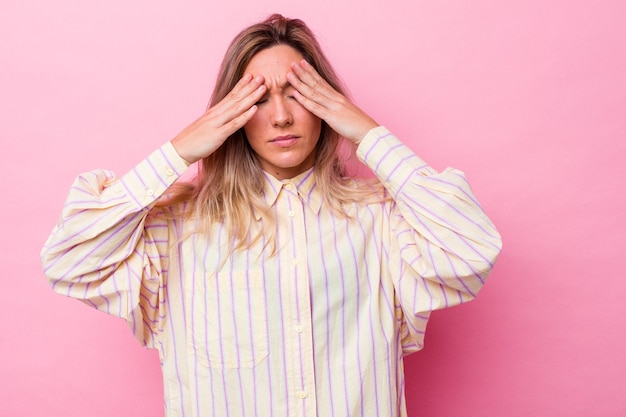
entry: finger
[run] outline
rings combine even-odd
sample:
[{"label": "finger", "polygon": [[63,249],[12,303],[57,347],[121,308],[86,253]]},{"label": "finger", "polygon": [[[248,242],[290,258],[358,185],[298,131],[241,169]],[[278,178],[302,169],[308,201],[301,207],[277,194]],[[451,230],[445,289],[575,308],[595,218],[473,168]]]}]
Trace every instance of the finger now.
[{"label": "finger", "polygon": [[244,127],[247,122],[252,118],[258,109],[257,105],[253,105],[245,111],[237,116],[231,119],[226,123],[225,123],[223,127],[227,133],[228,137],[231,134]]},{"label": "finger", "polygon": [[328,107],[313,100],[305,96],[296,89],[293,94],[297,101],[306,109],[318,117],[322,119],[326,120],[331,113],[331,111]]},{"label": "finger", "polygon": [[231,97],[227,98],[225,109],[227,114],[238,115],[245,111],[258,102],[266,91],[266,87],[263,83],[263,78],[259,76],[254,78],[256,80],[245,85],[239,90],[233,90]]},{"label": "finger", "polygon": [[310,111],[318,115],[319,117],[318,111],[322,111],[330,106],[333,101],[329,98],[318,89],[309,86],[298,79],[294,74],[290,73],[287,77],[290,83],[294,88],[294,95],[300,104],[301,104]]},{"label": "finger", "polygon": [[[298,94],[294,94],[299,103],[317,116],[325,120],[335,112],[339,112],[346,108],[347,103],[345,98],[342,94],[338,92],[319,75],[310,64],[307,64],[308,69],[300,67],[296,64],[293,64],[294,71],[287,74],[288,81],[292,84]],[[303,77],[298,77],[297,71]]]},{"label": "finger", "polygon": [[234,86],[220,101],[212,106],[209,110],[215,114],[221,114],[243,99],[254,93],[259,86],[263,84],[263,78],[259,76],[254,77],[250,74],[245,74]]},{"label": "finger", "polygon": [[245,74],[235,85],[227,95],[225,98],[236,101],[242,98],[248,96],[252,92],[259,86],[263,84],[264,78],[258,74],[255,78],[252,74]]},{"label": "finger", "polygon": [[336,100],[337,93],[315,70],[309,63],[305,68],[300,64],[295,63],[291,65],[292,71],[287,74],[288,81],[301,93],[311,99],[320,102],[324,100]]},{"label": "finger", "polygon": [[299,78],[308,85],[312,87],[322,87],[326,88],[330,87],[324,78],[317,72],[313,66],[303,59],[298,63],[293,63],[291,67]]},{"label": "finger", "polygon": [[244,76],[224,99],[217,104],[213,110],[216,120],[221,124],[228,124],[233,118],[237,117],[248,110],[262,97],[267,89],[263,83],[263,77],[259,76],[252,78],[249,76]]}]

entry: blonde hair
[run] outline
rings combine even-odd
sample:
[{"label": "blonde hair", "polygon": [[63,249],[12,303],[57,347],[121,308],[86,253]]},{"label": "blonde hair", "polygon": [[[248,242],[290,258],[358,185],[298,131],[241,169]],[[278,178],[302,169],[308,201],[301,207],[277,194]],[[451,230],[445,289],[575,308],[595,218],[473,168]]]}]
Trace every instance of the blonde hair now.
[{"label": "blonde hair", "polygon": [[[163,204],[185,201],[190,202],[187,214],[198,216],[205,227],[216,221],[223,223],[230,234],[234,249],[246,247],[262,236],[268,242],[272,242],[275,221],[263,199],[264,177],[258,160],[246,138],[244,130],[240,129],[229,137],[219,149],[200,162],[198,174],[193,184],[181,184]],[[253,25],[240,32],[231,43],[222,62],[210,103],[209,108],[222,100],[241,78],[251,59],[260,51],[279,45],[287,45],[297,50],[334,89],[346,96],[346,91],[323,52],[314,35],[303,21],[274,14],[262,22]],[[348,141],[341,137],[323,121],[320,136],[315,152],[314,173],[316,182],[327,205],[339,213],[343,213],[343,202],[356,201],[377,194],[380,202],[380,194],[374,191],[380,187],[360,187],[347,174],[347,160],[354,159],[355,147]],[[255,212],[260,213],[263,221],[262,229],[255,228]],[[255,229],[259,231],[252,237],[250,232]]]}]

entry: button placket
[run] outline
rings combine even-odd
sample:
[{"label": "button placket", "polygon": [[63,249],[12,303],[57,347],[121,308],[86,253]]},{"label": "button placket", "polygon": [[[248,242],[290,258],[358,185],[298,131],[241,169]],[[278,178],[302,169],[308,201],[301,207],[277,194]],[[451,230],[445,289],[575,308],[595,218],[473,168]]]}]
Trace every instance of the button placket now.
[{"label": "button placket", "polygon": [[300,194],[300,190],[295,184],[288,182],[282,182],[282,195],[279,199],[284,198],[278,212],[282,214],[282,222],[286,226],[290,237],[289,250],[285,252],[284,266],[289,268],[293,272],[286,274],[291,298],[289,320],[286,325],[288,343],[293,349],[288,355],[290,359],[289,384],[291,395],[294,400],[301,401],[309,407],[315,408],[314,401],[315,396],[314,389],[315,385],[312,353],[313,349],[310,329],[311,325],[310,296],[309,290],[308,259],[305,225],[305,201]]}]

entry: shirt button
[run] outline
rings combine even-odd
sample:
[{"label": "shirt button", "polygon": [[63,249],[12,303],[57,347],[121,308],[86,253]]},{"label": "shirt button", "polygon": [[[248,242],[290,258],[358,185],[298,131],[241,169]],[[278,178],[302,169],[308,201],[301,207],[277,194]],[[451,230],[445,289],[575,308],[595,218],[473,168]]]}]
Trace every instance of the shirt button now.
[{"label": "shirt button", "polygon": [[302,333],[303,331],[303,326],[301,325],[297,325],[296,324],[295,329],[297,333]]},{"label": "shirt button", "polygon": [[293,265],[297,265],[299,263],[298,259],[293,259],[292,261]]},{"label": "shirt button", "polygon": [[292,185],[291,183],[287,183],[286,185],[285,183],[285,188],[286,190],[290,190],[292,189]]},{"label": "shirt button", "polygon": [[302,391],[298,391],[297,394],[297,396],[301,399],[307,398],[306,397],[306,392]]},{"label": "shirt button", "polygon": [[169,169],[166,169],[166,172],[167,176],[171,176],[175,173],[174,172],[171,168],[167,168]]},{"label": "shirt button", "polygon": [[289,211],[288,213],[289,217],[293,218],[295,216],[295,212],[293,211]]},{"label": "shirt button", "polygon": [[147,188],[146,193],[148,196],[152,196],[154,195],[154,191],[152,189],[148,189]]}]

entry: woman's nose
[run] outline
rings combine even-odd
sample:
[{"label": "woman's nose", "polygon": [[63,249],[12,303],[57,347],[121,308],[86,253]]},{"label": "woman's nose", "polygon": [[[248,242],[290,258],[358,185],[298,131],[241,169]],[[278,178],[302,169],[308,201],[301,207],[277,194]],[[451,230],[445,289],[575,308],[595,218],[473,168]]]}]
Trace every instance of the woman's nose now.
[{"label": "woman's nose", "polygon": [[286,102],[284,97],[273,100],[271,114],[271,119],[272,125],[278,127],[282,127],[290,125],[293,123],[293,117]]}]

